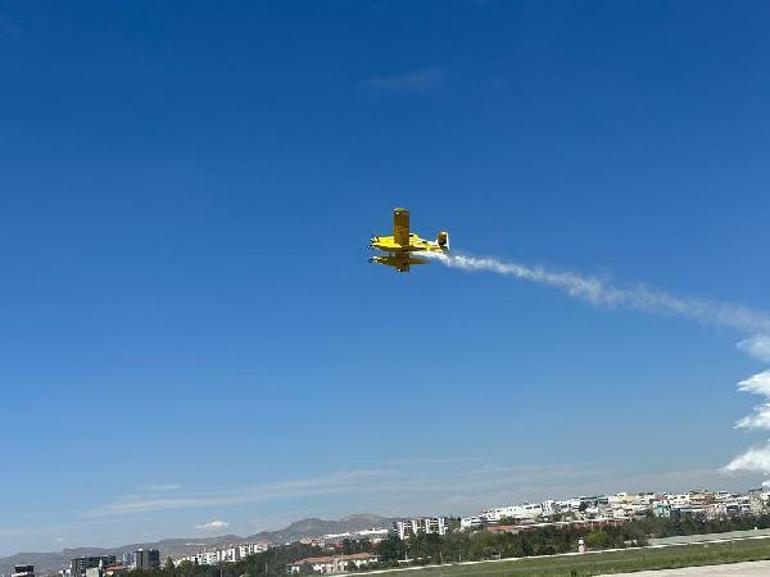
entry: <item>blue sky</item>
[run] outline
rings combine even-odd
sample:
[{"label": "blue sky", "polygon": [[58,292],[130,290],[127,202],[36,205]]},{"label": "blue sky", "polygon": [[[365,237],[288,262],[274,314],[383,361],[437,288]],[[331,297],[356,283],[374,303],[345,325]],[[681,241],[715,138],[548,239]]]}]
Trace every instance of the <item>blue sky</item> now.
[{"label": "blue sky", "polygon": [[732,428],[757,402],[734,385],[766,367],[736,349],[740,331],[672,316],[598,308],[554,290],[487,273],[469,273],[432,264],[405,276],[366,263],[368,236],[389,230],[394,205],[411,208],[413,228],[427,237],[446,227],[456,250],[598,276],[623,287],[643,284],[674,294],[768,310],[770,78],[766,64],[770,6],[761,2],[406,2],[0,2],[0,380],[1,392],[0,554],[205,533],[199,526],[216,519],[241,535],[310,515],[465,513],[487,504],[603,490],[754,486],[761,475],[724,475],[717,470],[764,435]]}]

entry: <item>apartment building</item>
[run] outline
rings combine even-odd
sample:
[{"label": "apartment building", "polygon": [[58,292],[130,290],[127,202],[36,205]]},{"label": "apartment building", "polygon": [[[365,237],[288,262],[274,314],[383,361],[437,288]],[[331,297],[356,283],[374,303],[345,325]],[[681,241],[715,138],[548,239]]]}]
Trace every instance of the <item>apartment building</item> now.
[{"label": "apartment building", "polygon": [[445,517],[422,517],[396,521],[393,525],[395,532],[401,540],[408,539],[411,535],[424,534],[437,534],[441,536],[445,535],[448,529],[448,525]]},{"label": "apartment building", "polygon": [[12,577],[35,577],[34,569],[34,565],[28,564],[23,564],[21,565],[14,565],[14,572],[12,573]]},{"label": "apartment building", "polygon": [[117,564],[116,563],[116,555],[107,555],[105,556],[87,556],[71,559],[70,566],[70,577],[86,577],[87,569],[96,569]]}]

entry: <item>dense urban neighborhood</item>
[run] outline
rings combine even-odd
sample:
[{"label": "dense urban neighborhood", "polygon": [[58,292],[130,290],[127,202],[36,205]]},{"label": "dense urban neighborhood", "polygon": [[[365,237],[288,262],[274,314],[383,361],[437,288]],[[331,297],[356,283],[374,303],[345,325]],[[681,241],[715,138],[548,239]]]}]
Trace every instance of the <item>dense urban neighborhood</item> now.
[{"label": "dense urban neighborhood", "polygon": [[[172,556],[158,549],[127,550],[120,555],[100,555],[74,558],[58,572],[61,577],[114,577],[129,572],[166,572],[168,577],[214,577],[203,568],[216,568],[220,571],[240,565],[254,565],[255,569],[247,574],[337,574],[371,569],[454,561],[577,552],[616,547],[644,546],[650,537],[715,532],[770,527],[770,487],[764,486],[747,492],[695,490],[682,493],[629,492],[490,507],[467,516],[434,516],[393,519],[389,525],[335,533],[301,535],[283,542],[256,541],[245,539],[222,545],[202,548],[193,554]],[[35,577],[34,566],[20,563],[10,577]]]}]

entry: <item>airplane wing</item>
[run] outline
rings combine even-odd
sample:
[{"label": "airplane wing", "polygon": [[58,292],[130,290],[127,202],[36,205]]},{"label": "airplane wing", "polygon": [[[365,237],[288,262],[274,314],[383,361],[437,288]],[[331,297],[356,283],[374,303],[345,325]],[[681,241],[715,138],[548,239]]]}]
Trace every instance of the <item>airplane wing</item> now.
[{"label": "airplane wing", "polygon": [[402,208],[396,208],[394,211],[394,230],[393,234],[395,243],[404,247],[409,247],[409,237],[410,233],[409,226],[409,211]]}]

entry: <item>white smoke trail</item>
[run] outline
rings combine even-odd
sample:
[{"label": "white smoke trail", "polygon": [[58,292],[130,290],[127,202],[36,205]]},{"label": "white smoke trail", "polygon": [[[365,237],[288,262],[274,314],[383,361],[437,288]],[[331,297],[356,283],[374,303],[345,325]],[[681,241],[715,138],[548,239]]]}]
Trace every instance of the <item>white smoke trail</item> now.
[{"label": "white smoke trail", "polygon": [[460,254],[430,253],[432,257],[449,267],[458,269],[488,271],[557,288],[571,296],[587,301],[596,306],[633,309],[680,316],[730,327],[755,336],[740,342],[741,348],[757,355],[765,352],[770,356],[770,330],[770,315],[737,305],[676,297],[666,293],[649,289],[643,286],[623,289],[609,285],[601,279],[569,271],[559,272],[512,262],[505,262],[489,257],[476,257]]},{"label": "white smoke trail", "polygon": [[[763,361],[770,361],[770,315],[738,305],[678,297],[641,286],[623,289],[608,284],[600,279],[568,271],[559,272],[512,262],[505,262],[489,257],[476,257],[460,254],[433,253],[429,255],[448,267],[473,271],[487,271],[556,288],[575,298],[582,299],[596,306],[632,309],[679,316],[729,327],[750,335],[739,342],[738,347],[751,356]],[[754,409],[754,413],[739,420],[735,428],[770,430],[770,369],[738,383],[738,390],[765,396],[765,402]],[[728,472],[751,471],[770,474],[770,441],[765,445],[754,447],[733,459],[724,469]]]}]

